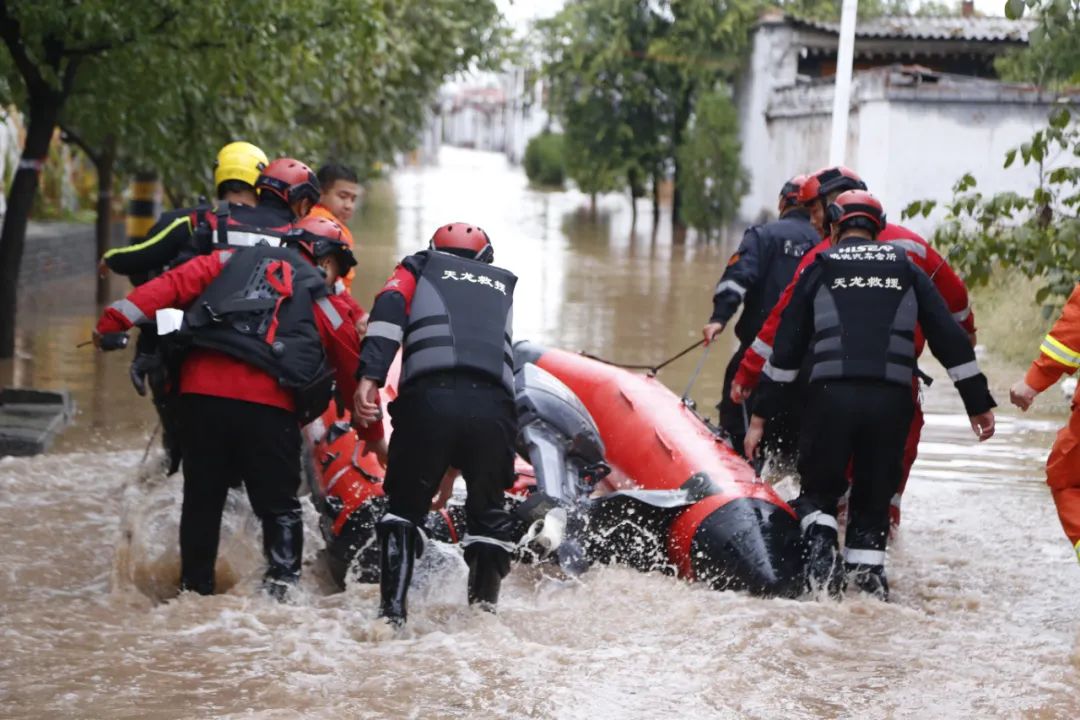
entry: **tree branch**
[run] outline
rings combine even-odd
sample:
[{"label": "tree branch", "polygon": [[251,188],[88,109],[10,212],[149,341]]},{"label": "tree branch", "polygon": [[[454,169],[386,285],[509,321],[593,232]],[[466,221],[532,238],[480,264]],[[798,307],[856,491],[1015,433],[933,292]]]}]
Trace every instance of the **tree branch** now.
[{"label": "tree branch", "polygon": [[[140,35],[134,32],[129,32],[128,34],[114,41],[108,42],[103,42],[87,46],[68,48],[63,51],[63,55],[70,58],[79,58],[101,54],[133,43]],[[164,14],[161,19],[155,26],[148,30],[146,34],[154,35],[160,32],[179,15],[179,10],[172,10]]]},{"label": "tree branch", "polygon": [[7,0],[0,0],[0,38],[2,38],[10,53],[31,94],[39,93],[46,84],[38,68],[30,58],[21,35],[21,24],[9,12]]},{"label": "tree branch", "polygon": [[61,122],[59,126],[61,133],[61,140],[80,148],[91,160],[95,166],[101,165],[102,158],[102,154],[97,152],[75,131],[69,126]]}]

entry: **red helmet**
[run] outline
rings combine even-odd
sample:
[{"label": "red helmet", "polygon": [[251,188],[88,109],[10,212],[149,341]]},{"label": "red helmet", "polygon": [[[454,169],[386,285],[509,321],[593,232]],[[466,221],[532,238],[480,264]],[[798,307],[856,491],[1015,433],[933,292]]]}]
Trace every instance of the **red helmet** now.
[{"label": "red helmet", "polygon": [[823,198],[832,193],[853,190],[860,190],[865,191],[867,187],[864,181],[853,171],[843,166],[835,166],[821,169],[809,176],[799,190],[797,198],[800,204],[807,205],[818,199]]},{"label": "red helmet", "polygon": [[342,229],[338,223],[324,217],[314,217],[309,215],[295,223],[290,231],[286,234],[285,243],[298,249],[315,262],[327,256],[333,255],[338,261],[342,274],[358,264],[348,244],[344,238]]},{"label": "red helmet", "polygon": [[886,217],[881,204],[871,193],[863,190],[849,190],[839,195],[827,209],[827,217],[834,226],[842,228],[851,222],[873,232],[875,236],[885,228],[886,222]]},{"label": "red helmet", "polygon": [[800,189],[810,179],[805,175],[796,175],[787,181],[783,186],[780,192],[780,197],[785,207],[798,203],[798,197]]},{"label": "red helmet", "polygon": [[320,184],[314,172],[306,164],[291,158],[279,158],[271,162],[262,171],[255,183],[255,187],[261,192],[269,191],[291,206],[306,197],[313,202],[318,202],[320,195]]},{"label": "red helmet", "polygon": [[452,252],[486,263],[492,263],[494,256],[494,252],[489,238],[485,231],[478,227],[464,223],[452,223],[438,228],[432,237],[429,245],[430,249]]}]

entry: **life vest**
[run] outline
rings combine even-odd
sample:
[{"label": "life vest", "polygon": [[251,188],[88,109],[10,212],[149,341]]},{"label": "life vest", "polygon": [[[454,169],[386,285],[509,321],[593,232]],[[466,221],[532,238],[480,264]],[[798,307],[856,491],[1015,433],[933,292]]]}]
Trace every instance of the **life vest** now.
[{"label": "life vest", "polygon": [[511,332],[513,293],[517,278],[505,269],[438,251],[428,251],[425,265],[417,283],[403,340],[403,364],[401,382],[403,387],[419,376],[432,372],[459,369],[480,373],[503,385],[510,394],[514,393],[512,336]]},{"label": "life vest", "polygon": [[301,423],[306,424],[322,413],[330,401],[333,389],[333,374],[327,364],[314,313],[314,305],[318,303],[333,325],[344,321],[330,303],[322,275],[292,249],[258,246],[218,254],[225,264],[221,273],[205,290],[186,313],[179,340],[188,344],[221,352],[259,368],[278,380],[281,385],[293,391]]},{"label": "life vest", "polygon": [[757,252],[762,254],[757,258],[760,270],[760,280],[747,290],[743,299],[743,311],[734,329],[735,334],[743,345],[751,344],[783,292],[794,276],[804,254],[820,242],[820,237],[806,214],[801,211],[793,211],[784,217],[754,228],[761,240]]},{"label": "life vest", "polygon": [[205,254],[216,249],[250,247],[259,245],[280,246],[286,233],[291,229],[291,224],[264,208],[233,204],[220,207],[215,210],[206,209],[196,214],[194,220],[196,253]]},{"label": "life vest", "polygon": [[868,241],[845,243],[821,252],[817,261],[823,265],[822,281],[813,299],[814,331],[812,342],[810,382],[834,379],[878,379],[905,385],[911,384],[916,361],[914,340],[919,308],[913,282],[913,269],[902,248],[890,244]]}]

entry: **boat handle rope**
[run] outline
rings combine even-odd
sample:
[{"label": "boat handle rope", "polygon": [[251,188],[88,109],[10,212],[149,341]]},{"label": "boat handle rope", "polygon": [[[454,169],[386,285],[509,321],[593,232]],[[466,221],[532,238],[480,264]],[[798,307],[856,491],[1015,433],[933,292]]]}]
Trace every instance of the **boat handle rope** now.
[{"label": "boat handle rope", "polygon": [[581,356],[609,365],[625,369],[636,370],[647,370],[650,376],[654,376],[663,368],[694,350],[703,344],[705,340],[697,340],[694,343],[673,356],[656,365],[630,364],[619,363],[582,351],[578,352]]}]

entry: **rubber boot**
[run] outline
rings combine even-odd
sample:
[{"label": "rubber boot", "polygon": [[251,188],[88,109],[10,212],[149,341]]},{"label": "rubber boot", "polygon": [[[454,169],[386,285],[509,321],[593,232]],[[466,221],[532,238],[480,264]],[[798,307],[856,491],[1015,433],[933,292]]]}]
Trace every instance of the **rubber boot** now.
[{"label": "rubber boot", "polygon": [[883,565],[845,564],[847,582],[855,587],[858,591],[883,601],[888,602],[889,591]]},{"label": "rubber boot", "polygon": [[266,593],[278,601],[285,601],[290,589],[299,584],[303,546],[303,527],[300,510],[263,519],[263,538],[264,552],[268,565],[263,581],[263,588]]},{"label": "rubber boot", "polygon": [[478,604],[483,609],[493,613],[497,603],[502,579],[509,573],[511,556],[509,551],[500,545],[482,541],[476,541],[469,544],[464,550],[465,560],[469,567],[468,590],[469,605]]},{"label": "rubber boot", "polygon": [[387,619],[390,624],[399,627],[404,624],[407,618],[407,595],[413,572],[414,560],[423,553],[423,540],[419,530],[412,522],[388,513],[375,525],[380,547],[380,590],[381,598],[379,616]]},{"label": "rubber boot", "polygon": [[844,568],[839,552],[837,529],[819,524],[813,524],[808,526],[803,536],[806,583],[806,590],[814,595],[824,589],[831,598],[838,599],[842,596],[844,583]]}]

